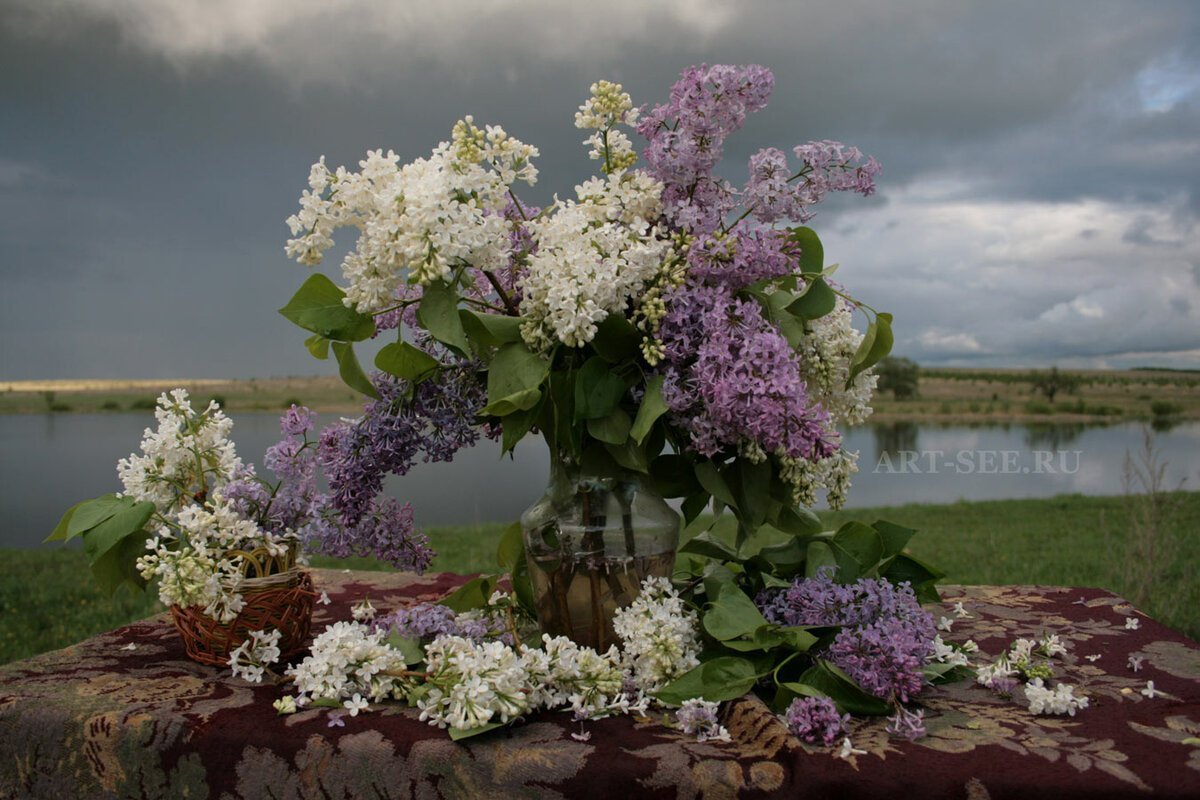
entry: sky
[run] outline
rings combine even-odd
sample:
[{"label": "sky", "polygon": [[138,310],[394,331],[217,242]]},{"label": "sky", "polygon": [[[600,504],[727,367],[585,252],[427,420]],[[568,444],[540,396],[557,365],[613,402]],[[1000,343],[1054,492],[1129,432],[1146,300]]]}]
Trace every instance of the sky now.
[{"label": "sky", "polygon": [[[929,365],[1200,368],[1200,4],[1193,2],[886,0],[826,2],[610,1],[600,5],[530,0],[443,0],[423,3],[357,0],[0,0],[0,378],[240,378],[331,373],[301,346],[306,335],[276,313],[307,275],[284,255],[286,224],[316,158],[353,167],[368,149],[393,148],[405,161],[426,155],[468,113],[540,148],[535,203],[567,195],[593,170],[572,115],[599,77],[622,82],[638,104],[660,102],[681,70],[694,63],[760,63],[777,76],[773,101],[728,142],[720,172],[737,185],[745,180],[747,157],[760,148],[830,138],[858,146],[883,164],[877,196],[827,201],[812,222],[851,293],[896,317],[896,353]],[[337,279],[337,257],[321,268]]]}]

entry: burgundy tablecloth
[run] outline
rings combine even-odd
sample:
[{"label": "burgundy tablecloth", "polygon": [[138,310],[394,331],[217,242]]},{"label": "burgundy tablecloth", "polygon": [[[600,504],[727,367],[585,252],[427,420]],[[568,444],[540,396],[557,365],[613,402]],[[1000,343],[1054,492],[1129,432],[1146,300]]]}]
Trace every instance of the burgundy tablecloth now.
[{"label": "burgundy tablecloth", "polygon": [[[960,599],[973,617],[956,622],[949,639],[974,638],[985,654],[996,655],[1015,638],[1057,632],[1068,645],[1058,673],[1090,697],[1090,707],[1075,717],[1032,716],[1027,709],[968,682],[931,690],[923,699],[929,735],[913,743],[888,737],[882,720],[855,720],[850,738],[865,754],[839,759],[836,749],[802,746],[756,698],[727,703],[723,710],[732,743],[700,743],[651,719],[616,718],[587,724],[588,741],[571,737],[581,729],[564,713],[540,713],[518,726],[461,743],[418,721],[416,711],[393,704],[344,721],[344,727],[329,727],[326,711],[312,710],[280,718],[271,707],[279,689],[248,684],[223,671],[189,662],[166,616],[148,619],[59,651],[0,667],[0,797],[428,798],[573,797],[853,797],[978,798],[1200,796],[1200,647],[1104,591],[1055,587],[947,587],[944,612]],[[349,604],[366,595],[382,611],[418,597],[439,597],[462,578],[317,570],[317,583],[334,601],[316,612],[315,629],[348,616]],[[1165,695],[1151,699],[1140,693],[1150,679]],[[1131,654],[1144,659],[1137,673],[1128,666]],[[1141,621],[1136,631],[1125,627],[1130,618]]]}]

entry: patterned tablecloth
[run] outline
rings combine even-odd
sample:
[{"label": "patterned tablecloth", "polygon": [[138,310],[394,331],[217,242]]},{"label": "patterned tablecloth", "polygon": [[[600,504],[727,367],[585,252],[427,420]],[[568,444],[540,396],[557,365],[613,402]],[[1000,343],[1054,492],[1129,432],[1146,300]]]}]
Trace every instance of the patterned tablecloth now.
[{"label": "patterned tablecloth", "polygon": [[[1075,717],[1034,716],[1021,706],[967,682],[930,690],[923,699],[929,735],[913,743],[888,737],[882,720],[854,720],[851,739],[864,753],[841,759],[835,749],[804,746],[754,697],[724,704],[723,715],[732,743],[702,743],[649,719],[616,718],[588,724],[588,741],[572,738],[580,729],[565,713],[538,713],[521,725],[458,743],[418,720],[416,711],[393,704],[330,728],[323,710],[278,717],[270,704],[281,695],[275,686],[250,684],[188,660],[166,616],[153,617],[56,652],[0,667],[0,797],[428,798],[521,797],[842,797],[991,798],[1159,796],[1200,797],[1200,647],[1103,590],[1052,587],[945,587],[945,611],[960,600],[973,617],[956,622],[950,640],[975,639],[984,654],[995,656],[1015,638],[1058,632],[1070,652],[1057,660],[1059,676],[1090,697],[1090,707]],[[463,579],[453,575],[412,575],[317,570],[317,583],[334,601],[318,608],[314,628],[349,616],[349,604],[367,595],[382,612],[418,597],[436,599]],[[1152,699],[1141,693],[1150,679],[1163,694]],[[1140,672],[1130,668],[1130,656],[1142,658]]]}]

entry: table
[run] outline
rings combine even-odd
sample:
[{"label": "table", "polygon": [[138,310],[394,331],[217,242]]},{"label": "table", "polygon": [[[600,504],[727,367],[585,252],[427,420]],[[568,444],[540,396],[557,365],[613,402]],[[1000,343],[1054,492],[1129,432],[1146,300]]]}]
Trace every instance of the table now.
[{"label": "table", "polygon": [[[275,686],[255,686],[189,660],[164,614],[57,651],[0,667],[0,797],[426,798],[575,797],[876,797],[909,795],[919,798],[1139,797],[1147,795],[1200,798],[1200,646],[1141,614],[1119,597],[1095,588],[944,586],[944,614],[959,600],[973,617],[957,621],[948,639],[974,638],[985,654],[996,655],[1016,637],[1055,632],[1068,644],[1058,674],[1091,697],[1091,706],[1074,717],[1033,716],[1026,709],[967,682],[931,689],[923,698],[929,736],[912,743],[887,737],[882,719],[855,719],[850,738],[864,753],[841,759],[835,749],[806,746],[795,740],[761,702],[750,696],[723,706],[732,743],[700,743],[651,719],[616,718],[587,724],[590,740],[576,740],[579,728],[565,712],[535,714],[522,725],[458,743],[418,720],[415,710],[392,704],[332,727],[320,709],[279,717],[270,704],[281,695]],[[334,601],[317,609],[313,628],[349,617],[349,605],[365,595],[383,612],[415,598],[437,599],[464,579],[450,574],[415,575],[315,570],[316,582]],[[1151,699],[1140,693],[1149,679],[1166,695]],[[1144,659],[1136,674],[1129,666],[1130,655]],[[1138,630],[1127,629],[1127,619],[1140,620]]]}]

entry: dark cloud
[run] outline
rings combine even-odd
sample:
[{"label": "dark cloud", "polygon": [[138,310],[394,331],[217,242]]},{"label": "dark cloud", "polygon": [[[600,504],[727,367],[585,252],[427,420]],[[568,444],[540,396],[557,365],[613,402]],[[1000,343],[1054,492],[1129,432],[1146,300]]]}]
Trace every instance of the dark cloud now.
[{"label": "dark cloud", "polygon": [[778,76],[774,102],[730,142],[723,170],[737,181],[752,150],[825,137],[855,143],[884,163],[882,190],[875,199],[837,198],[814,221],[853,290],[898,313],[899,348],[921,359],[1029,362],[1161,351],[1170,363],[1195,366],[1200,345],[1200,261],[1194,226],[1200,206],[1200,103],[1200,9],[1188,2],[975,3],[925,0],[901,4],[845,2],[818,9],[791,2],[615,2],[603,22],[571,5],[538,0],[500,6],[480,0],[427,4],[354,3],[336,14],[318,0],[192,3],[181,0],[0,0],[0,273],[6,285],[0,304],[3,377],[297,374],[323,370],[302,351],[299,333],[274,314],[305,274],[283,257],[284,226],[315,157],[353,165],[368,148],[393,148],[406,160],[425,154],[464,113],[500,124],[543,150],[535,203],[569,191],[591,171],[571,116],[594,78],[620,79],[639,101],[659,100],[684,65],[700,62],[763,62]]}]

